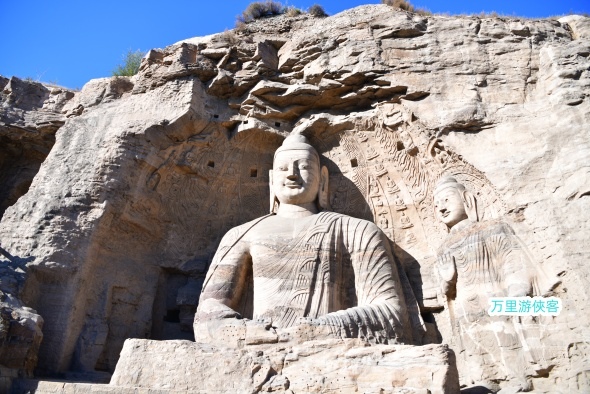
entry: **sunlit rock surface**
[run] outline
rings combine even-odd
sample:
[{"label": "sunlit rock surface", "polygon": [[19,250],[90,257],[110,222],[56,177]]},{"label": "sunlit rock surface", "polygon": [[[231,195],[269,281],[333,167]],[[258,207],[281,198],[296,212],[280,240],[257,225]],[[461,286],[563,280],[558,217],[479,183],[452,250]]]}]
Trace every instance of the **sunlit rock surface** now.
[{"label": "sunlit rock surface", "polygon": [[[408,275],[429,331],[425,342],[452,344],[452,324],[435,269],[437,251],[448,233],[434,215],[433,188],[440,176],[453,175],[475,194],[483,218],[508,221],[534,261],[557,283],[547,294],[563,299],[562,314],[539,321],[539,339],[533,350],[547,366],[528,376],[531,388],[539,392],[588,391],[588,287],[590,170],[588,166],[590,109],[590,18],[571,16],[556,20],[408,15],[383,5],[364,5],[325,19],[280,16],[247,24],[244,30],[191,39],[148,53],[136,77],[93,80],[76,94],[37,86],[21,97],[14,93],[23,81],[3,79],[0,138],[8,143],[0,145],[2,173],[0,244],[11,257],[20,284],[5,291],[44,319],[37,375],[114,372],[125,338],[192,339],[192,323],[205,273],[222,236],[231,228],[268,213],[268,175],[274,151],[292,130],[304,130],[330,170],[330,202],[334,211],[375,222],[394,244],[394,253]],[[461,384],[470,387],[478,384],[462,372],[469,354],[456,354]],[[493,390],[511,387],[511,382],[498,375]],[[487,359],[491,366],[505,362],[492,352]]]}]

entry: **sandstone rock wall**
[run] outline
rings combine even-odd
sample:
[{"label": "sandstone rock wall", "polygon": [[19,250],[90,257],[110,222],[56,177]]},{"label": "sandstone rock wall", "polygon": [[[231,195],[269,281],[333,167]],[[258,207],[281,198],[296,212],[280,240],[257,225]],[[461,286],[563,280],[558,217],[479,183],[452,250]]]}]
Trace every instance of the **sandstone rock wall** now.
[{"label": "sandstone rock wall", "polygon": [[[56,130],[64,124],[66,117],[62,110],[67,101],[73,97],[74,93],[66,89],[23,80],[13,77],[9,79],[0,76],[0,215],[26,193],[34,177],[54,144]],[[0,340],[2,344],[0,350],[0,391],[8,391],[12,378],[20,376],[31,376],[36,365],[39,347],[43,337],[42,331],[43,319],[32,309],[22,304],[19,296],[24,286],[26,275],[26,263],[32,259],[15,257],[3,248],[4,240],[0,238]]]},{"label": "sandstone rock wall", "polygon": [[540,390],[581,390],[587,382],[588,326],[588,203],[590,176],[586,158],[589,150],[590,19],[574,16],[556,20],[535,20],[411,15],[382,5],[361,6],[326,19],[282,16],[246,25],[247,30],[191,39],[148,53],[136,77],[92,80],[59,110],[70,116],[56,134],[55,144],[39,169],[26,195],[6,209],[0,227],[0,244],[14,257],[26,262],[26,283],[18,296],[45,319],[38,367],[40,372],[113,371],[125,338],[188,339],[202,279],[221,236],[230,228],[268,212],[268,175],[274,150],[291,130],[303,130],[322,154],[330,172],[331,205],[335,211],[375,221],[396,245],[395,252],[411,280],[430,330],[430,342],[452,342],[447,308],[440,298],[434,266],[436,250],[447,233],[433,216],[432,185],[443,175],[454,175],[476,193],[484,217],[508,219],[536,262],[561,282],[551,291],[563,300],[564,312],[543,322],[538,349],[549,366],[534,377],[534,386]]}]

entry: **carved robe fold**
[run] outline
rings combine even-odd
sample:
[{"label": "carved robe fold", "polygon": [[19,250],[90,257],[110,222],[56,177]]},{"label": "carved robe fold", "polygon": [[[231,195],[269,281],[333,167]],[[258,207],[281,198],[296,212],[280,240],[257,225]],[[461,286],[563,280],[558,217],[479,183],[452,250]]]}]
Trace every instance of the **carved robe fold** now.
[{"label": "carved robe fold", "polygon": [[201,299],[214,298],[222,300],[244,317],[272,321],[273,326],[283,328],[293,327],[304,317],[316,319],[316,323],[332,327],[342,335],[349,337],[360,336],[379,343],[412,343],[419,340],[424,331],[417,304],[405,274],[394,260],[387,239],[374,223],[331,212],[322,212],[313,216],[307,225],[291,238],[285,239],[264,231],[248,231],[263,224],[257,221],[244,224],[229,232],[222,241],[208,273]]}]

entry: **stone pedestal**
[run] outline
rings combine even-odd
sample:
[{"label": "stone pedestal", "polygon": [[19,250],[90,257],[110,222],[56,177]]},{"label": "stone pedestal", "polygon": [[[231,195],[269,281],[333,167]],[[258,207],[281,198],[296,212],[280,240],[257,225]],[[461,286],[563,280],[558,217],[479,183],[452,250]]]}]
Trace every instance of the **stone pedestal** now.
[{"label": "stone pedestal", "polygon": [[355,339],[311,341],[298,345],[246,346],[242,349],[223,348],[206,344],[180,340],[170,341],[157,341],[137,339],[129,339],[125,343],[110,385],[122,388],[148,388],[152,390],[187,391],[203,393],[219,392],[234,393],[279,392],[305,393],[314,392],[413,393],[455,393],[460,391],[454,353],[444,345],[407,346],[403,345],[382,345],[368,346]]}]

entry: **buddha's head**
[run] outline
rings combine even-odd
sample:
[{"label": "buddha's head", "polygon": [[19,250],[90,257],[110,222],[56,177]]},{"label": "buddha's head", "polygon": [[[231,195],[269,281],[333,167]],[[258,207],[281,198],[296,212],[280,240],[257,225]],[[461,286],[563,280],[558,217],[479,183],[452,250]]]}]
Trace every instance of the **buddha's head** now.
[{"label": "buddha's head", "polygon": [[270,173],[271,201],[271,211],[275,211],[277,203],[300,205],[317,202],[319,208],[327,209],[328,176],[327,167],[321,167],[318,153],[307,141],[306,137],[300,134],[292,134],[286,138],[281,146],[277,150],[274,156],[273,169]]},{"label": "buddha's head", "polygon": [[437,183],[434,193],[434,207],[437,218],[441,221],[450,229],[462,221],[467,220],[477,221],[477,217],[476,202],[474,197],[471,193],[467,191],[463,184],[459,183],[454,177],[443,177]]}]

